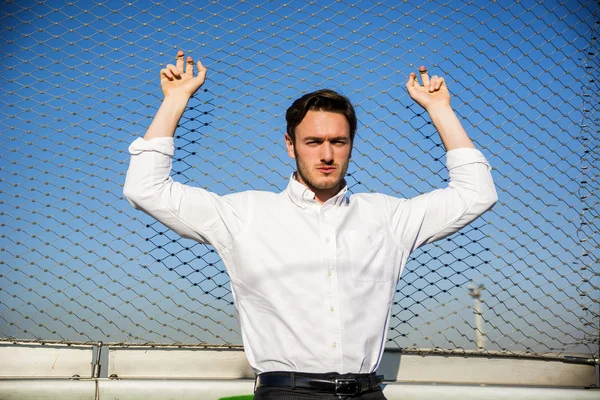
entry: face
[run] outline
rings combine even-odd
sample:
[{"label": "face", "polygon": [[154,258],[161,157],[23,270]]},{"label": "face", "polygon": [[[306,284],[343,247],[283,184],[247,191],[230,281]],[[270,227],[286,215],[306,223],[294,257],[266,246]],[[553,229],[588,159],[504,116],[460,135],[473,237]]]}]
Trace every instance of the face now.
[{"label": "face", "polygon": [[346,173],[350,159],[352,146],[350,139],[349,125],[344,115],[332,112],[310,110],[295,130],[295,142],[286,134],[286,147],[289,156],[296,159],[297,169],[297,180],[302,183],[315,193],[316,200],[322,203],[337,194],[341,188],[341,183]]}]

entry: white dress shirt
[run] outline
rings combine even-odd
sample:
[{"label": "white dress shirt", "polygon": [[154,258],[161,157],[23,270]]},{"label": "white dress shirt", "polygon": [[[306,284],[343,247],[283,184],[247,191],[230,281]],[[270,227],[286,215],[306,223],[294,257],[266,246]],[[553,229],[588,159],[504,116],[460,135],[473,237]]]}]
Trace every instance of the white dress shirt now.
[{"label": "white dress shirt", "polygon": [[380,194],[348,194],[346,187],[321,206],[307,187],[291,178],[287,189],[280,193],[249,191],[221,196],[202,189],[174,182],[170,176],[174,146],[172,138],[157,138],[149,141],[139,138],[128,148],[132,156],[124,189],[125,196],[133,206],[149,214],[182,236],[213,245],[220,255],[229,274],[235,306],[238,313],[245,352],[254,372],[279,371],[361,373],[374,372],[379,364],[386,341],[391,309],[397,283],[411,251],[424,244],[440,239],[461,229],[494,205],[497,197],[487,161],[477,149],[458,149],[447,152],[447,165],[450,177],[449,186],[408,200]]}]

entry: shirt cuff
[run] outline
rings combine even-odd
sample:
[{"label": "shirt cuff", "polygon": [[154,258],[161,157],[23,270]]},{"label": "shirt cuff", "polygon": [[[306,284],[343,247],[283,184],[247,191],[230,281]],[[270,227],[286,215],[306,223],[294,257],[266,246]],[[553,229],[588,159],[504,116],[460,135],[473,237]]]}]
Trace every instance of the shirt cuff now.
[{"label": "shirt cuff", "polygon": [[492,169],[489,163],[484,156],[479,150],[471,148],[459,148],[448,151],[446,157],[446,164],[448,170],[465,165],[475,163],[481,163],[486,164],[489,169]]},{"label": "shirt cuff", "polygon": [[155,151],[171,157],[174,156],[174,139],[171,137],[158,137],[150,140],[146,140],[142,138],[138,138],[134,141],[130,145],[128,150],[131,155],[137,155],[145,151]]}]

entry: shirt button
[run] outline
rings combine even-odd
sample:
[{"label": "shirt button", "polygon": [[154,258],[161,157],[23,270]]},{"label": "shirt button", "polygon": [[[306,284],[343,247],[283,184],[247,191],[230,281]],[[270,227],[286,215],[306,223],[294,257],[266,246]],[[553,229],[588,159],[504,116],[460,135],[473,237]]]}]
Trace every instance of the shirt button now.
[{"label": "shirt button", "polygon": [[333,271],[328,271],[328,276],[331,277],[333,273],[331,272]]},{"label": "shirt button", "polygon": [[326,238],[325,241],[326,243],[330,243],[330,239],[328,238]]},{"label": "shirt button", "polygon": [[333,342],[332,345],[333,348],[336,348],[337,347],[337,343],[335,342]]},{"label": "shirt button", "polygon": [[332,307],[334,306],[330,307],[330,311],[333,312],[334,312],[334,307]]}]

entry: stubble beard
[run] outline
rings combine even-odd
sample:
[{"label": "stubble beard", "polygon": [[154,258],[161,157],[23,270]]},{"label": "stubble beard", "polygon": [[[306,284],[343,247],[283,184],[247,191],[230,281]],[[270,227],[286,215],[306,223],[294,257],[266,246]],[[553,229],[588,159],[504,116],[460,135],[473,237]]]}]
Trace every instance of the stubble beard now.
[{"label": "stubble beard", "polygon": [[334,189],[341,190],[341,184],[347,172],[349,161],[347,161],[343,164],[337,165],[336,173],[339,173],[333,182],[318,182],[317,179],[313,179],[311,173],[311,168],[302,162],[296,152],[296,157],[297,173],[302,180],[309,189],[314,192],[322,190],[329,190]]}]

